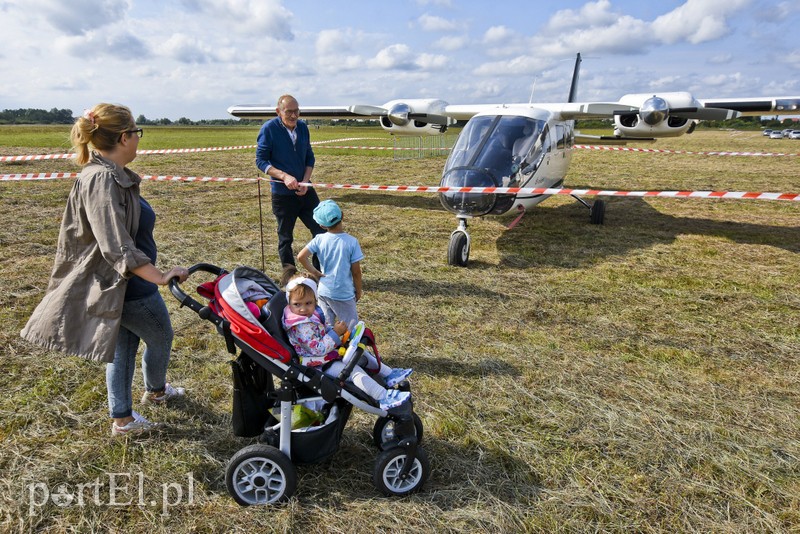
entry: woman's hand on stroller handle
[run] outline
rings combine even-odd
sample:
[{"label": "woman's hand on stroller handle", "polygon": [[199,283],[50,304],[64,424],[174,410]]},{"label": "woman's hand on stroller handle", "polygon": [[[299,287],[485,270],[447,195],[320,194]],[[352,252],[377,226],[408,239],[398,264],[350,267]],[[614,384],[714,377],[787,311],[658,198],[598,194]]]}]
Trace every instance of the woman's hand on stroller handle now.
[{"label": "woman's hand on stroller handle", "polygon": [[[180,281],[178,275],[170,279],[168,283],[170,291],[176,299],[180,302],[181,306],[186,306],[198,313],[205,306],[185,293],[180,286]],[[226,272],[223,268],[211,264],[203,263],[198,263],[188,268],[187,278],[197,271],[202,271],[210,273],[217,276]]]}]

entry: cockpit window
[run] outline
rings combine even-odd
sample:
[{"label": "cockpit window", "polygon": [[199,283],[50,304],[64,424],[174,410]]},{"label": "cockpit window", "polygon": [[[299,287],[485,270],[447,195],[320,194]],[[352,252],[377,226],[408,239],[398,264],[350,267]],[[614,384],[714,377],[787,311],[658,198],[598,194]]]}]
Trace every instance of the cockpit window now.
[{"label": "cockpit window", "polygon": [[462,167],[486,169],[498,185],[508,182],[508,178],[517,173],[524,160],[531,161],[531,149],[543,144],[540,138],[546,122],[519,116],[480,116],[472,119],[463,130],[444,169]]}]

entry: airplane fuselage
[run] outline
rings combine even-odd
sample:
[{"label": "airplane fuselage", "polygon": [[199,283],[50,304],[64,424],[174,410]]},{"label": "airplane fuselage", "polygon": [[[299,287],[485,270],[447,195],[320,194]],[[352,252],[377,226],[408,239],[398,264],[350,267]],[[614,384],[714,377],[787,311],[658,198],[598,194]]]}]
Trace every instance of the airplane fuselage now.
[{"label": "airplane fuselage", "polygon": [[[568,169],[574,144],[574,121],[561,119],[548,110],[529,106],[512,106],[483,111],[471,118],[460,134],[443,170],[441,185],[448,187],[508,187],[561,188]],[[442,193],[439,198],[443,206],[460,218],[466,218],[501,214],[513,210],[527,209],[546,199],[549,195]]]}]

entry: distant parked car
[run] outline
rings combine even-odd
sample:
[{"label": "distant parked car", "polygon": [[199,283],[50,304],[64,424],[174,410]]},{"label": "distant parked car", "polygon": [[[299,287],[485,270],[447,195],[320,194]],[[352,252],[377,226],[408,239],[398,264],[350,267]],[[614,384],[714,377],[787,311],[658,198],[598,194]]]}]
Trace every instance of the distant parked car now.
[{"label": "distant parked car", "polygon": [[793,129],[789,128],[790,129],[786,129],[782,130],[782,133],[783,137],[788,138]]},{"label": "distant parked car", "polygon": [[764,136],[769,136],[773,130],[771,129],[765,129],[762,134]]},{"label": "distant parked car", "polygon": [[774,130],[769,134],[769,138],[772,139],[782,139],[783,137],[783,132],[779,130]]},{"label": "distant parked car", "polygon": [[800,130],[794,130],[789,134],[789,138],[792,139],[800,139]]}]

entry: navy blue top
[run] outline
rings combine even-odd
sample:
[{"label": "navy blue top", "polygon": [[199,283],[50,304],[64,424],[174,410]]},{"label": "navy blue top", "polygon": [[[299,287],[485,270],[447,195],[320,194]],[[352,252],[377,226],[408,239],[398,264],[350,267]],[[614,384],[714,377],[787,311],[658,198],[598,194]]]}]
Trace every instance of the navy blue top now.
[{"label": "navy blue top", "polygon": [[[264,123],[257,138],[256,163],[259,170],[264,172],[269,164],[295,177],[298,181],[302,181],[306,167],[314,167],[315,159],[310,142],[310,135],[307,125],[302,121],[298,121],[295,130],[298,140],[293,144],[288,131],[278,116]],[[289,190],[282,182],[271,181],[271,190],[273,194],[282,195],[296,195],[295,191]]]},{"label": "navy blue top", "polygon": [[[153,233],[156,217],[154,210],[144,199],[140,197],[141,213],[137,233],[134,237],[136,246],[139,250],[143,251],[150,259],[152,264],[155,265],[157,257],[157,247],[153,237]],[[158,291],[158,286],[135,275],[128,280],[126,292],[125,296],[125,300],[134,300],[146,297]]]}]

